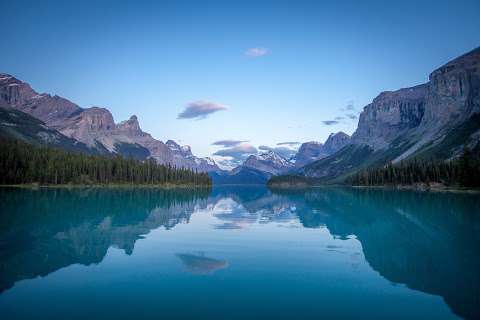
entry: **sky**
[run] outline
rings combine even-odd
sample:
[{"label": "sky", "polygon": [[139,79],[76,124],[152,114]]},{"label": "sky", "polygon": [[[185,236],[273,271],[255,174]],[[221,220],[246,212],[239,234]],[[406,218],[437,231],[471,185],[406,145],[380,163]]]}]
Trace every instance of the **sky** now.
[{"label": "sky", "polygon": [[359,111],[381,92],[412,86],[428,81],[429,73],[449,60],[480,46],[480,1],[191,1],[14,1],[0,0],[1,20],[0,72],[8,73],[30,84],[36,91],[60,95],[83,107],[100,106],[108,108],[117,122],[127,119],[133,114],[137,115],[142,129],[163,141],[172,139],[191,146],[195,155],[213,156],[226,166],[250,153],[274,149],[287,156],[290,149],[298,148],[298,142],[324,141],[331,132],[343,131],[351,135],[357,126]]}]

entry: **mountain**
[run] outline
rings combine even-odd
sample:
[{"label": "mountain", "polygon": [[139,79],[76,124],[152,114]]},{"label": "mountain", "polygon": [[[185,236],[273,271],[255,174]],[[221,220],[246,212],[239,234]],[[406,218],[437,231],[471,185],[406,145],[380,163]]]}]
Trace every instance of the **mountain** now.
[{"label": "mountain", "polygon": [[2,137],[21,140],[28,143],[43,145],[64,149],[69,151],[90,153],[94,150],[88,148],[86,145],[74,139],[65,136],[56,130],[48,127],[40,120],[18,110],[10,108],[4,108],[0,107],[0,136]]},{"label": "mountain", "polygon": [[170,149],[173,154],[173,162],[178,166],[206,172],[215,171],[220,171],[220,168],[216,164],[214,160],[208,157],[202,158],[197,157],[192,154],[190,146],[186,145],[185,146],[181,146],[172,140],[167,140],[166,144]]},{"label": "mountain", "polygon": [[269,151],[258,155],[251,155],[245,160],[243,164],[230,171],[218,171],[210,174],[213,184],[265,184],[272,176],[286,173],[293,169],[293,164],[273,151]]},{"label": "mountain", "polygon": [[12,108],[28,114],[40,120],[49,128],[57,131],[63,135],[85,145],[89,152],[107,154],[112,153],[139,159],[154,158],[158,163],[174,165],[178,167],[186,167],[200,171],[220,170],[212,159],[203,159],[193,156],[191,152],[181,153],[177,152],[161,141],[157,140],[147,133],[141,130],[137,117],[133,115],[127,120],[116,124],[109,110],[101,107],[82,108],[66,99],[58,96],[52,96],[48,94],[40,94],[33,90],[28,83],[23,82],[8,74],[0,74],[0,107]]},{"label": "mountain", "polygon": [[314,141],[303,143],[300,147],[296,155],[291,159],[295,162],[295,167],[300,168],[306,165],[315,161],[326,157],[334,153],[342,148],[350,142],[350,136],[343,132],[339,132],[330,134],[324,144]]},{"label": "mountain", "polygon": [[290,162],[273,151],[269,151],[258,155],[250,155],[245,161],[242,165],[244,167],[264,172],[272,175],[276,175],[288,172],[293,166],[291,162]]},{"label": "mountain", "polygon": [[350,144],[330,156],[307,165],[303,169],[304,175],[326,182],[337,182],[360,169],[370,166],[381,166],[391,161],[395,162],[416,157],[448,160],[458,156],[465,146],[473,149],[479,147],[480,135],[480,47],[449,62],[431,73],[428,82],[411,88],[405,88],[395,91],[383,92],[364,108],[359,118],[358,128],[352,136]]},{"label": "mountain", "polygon": [[235,168],[231,171],[218,172],[210,175],[214,184],[264,184],[273,176],[287,174],[296,172],[305,165],[314,162],[315,160],[325,158],[348,144],[350,140],[350,136],[342,132],[329,134],[330,135],[324,144],[315,141],[303,143],[296,154],[291,161],[284,158],[273,151],[269,151],[258,155],[251,155],[245,160],[243,164]]}]

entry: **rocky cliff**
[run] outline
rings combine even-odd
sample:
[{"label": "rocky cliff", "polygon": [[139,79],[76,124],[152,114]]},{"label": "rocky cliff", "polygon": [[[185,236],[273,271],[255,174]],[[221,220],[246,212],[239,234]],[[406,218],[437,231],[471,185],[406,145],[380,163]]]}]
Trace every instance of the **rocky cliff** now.
[{"label": "rocky cliff", "polygon": [[[305,168],[304,173],[308,176],[326,180],[334,181],[366,166],[383,165],[391,161],[395,162],[415,157],[450,159],[458,156],[465,146],[478,149],[480,140],[480,124],[478,120],[480,111],[480,47],[449,62],[431,73],[429,82],[414,87],[401,89],[396,91],[383,92],[364,108],[360,116],[357,129],[352,136],[350,143],[353,147],[315,162]],[[361,152],[364,157],[360,163],[352,154]]]}]

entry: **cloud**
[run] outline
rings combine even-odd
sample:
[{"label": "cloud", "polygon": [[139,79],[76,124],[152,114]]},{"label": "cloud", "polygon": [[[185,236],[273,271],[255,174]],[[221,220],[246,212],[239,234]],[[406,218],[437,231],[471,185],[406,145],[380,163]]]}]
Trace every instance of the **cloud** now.
[{"label": "cloud", "polygon": [[183,112],[179,113],[177,119],[204,119],[209,115],[216,112],[228,109],[228,107],[224,105],[212,102],[199,100],[200,101],[195,101],[188,104]]},{"label": "cloud", "polygon": [[298,150],[285,147],[272,147],[261,145],[263,146],[259,146],[259,150],[266,151],[272,151],[285,158],[285,159],[289,159],[298,152],[296,151]]},{"label": "cloud", "polygon": [[264,56],[268,54],[269,54],[269,50],[267,48],[257,47],[253,47],[255,48],[250,48],[245,51],[245,55],[248,57],[253,58]]},{"label": "cloud", "polygon": [[213,156],[215,160],[222,168],[231,169],[239,165],[249,156],[253,154],[257,154],[258,152],[257,148],[250,144],[245,141],[229,140],[222,140],[214,143],[214,145],[220,145],[225,147],[213,153]]},{"label": "cloud", "polygon": [[323,124],[327,126],[330,126],[335,125],[339,123],[339,121],[335,120],[326,120],[321,122],[323,123]]},{"label": "cloud", "polygon": [[352,100],[350,101],[349,101],[345,107],[340,108],[340,111],[344,112],[349,111],[355,111],[356,109],[355,104],[354,106],[354,101]]},{"label": "cloud", "polygon": [[280,146],[284,145],[293,146],[300,145],[301,143],[302,142],[294,141],[292,142],[281,142],[276,144]]},{"label": "cloud", "polygon": [[351,111],[355,110],[355,107],[353,103],[348,104],[345,108],[345,110]]},{"label": "cloud", "polygon": [[353,114],[346,114],[346,115],[349,119],[353,120],[358,118],[357,115]]},{"label": "cloud", "polygon": [[232,147],[238,145],[242,143],[249,142],[246,140],[230,140],[226,139],[228,140],[221,140],[213,142],[212,145],[214,145],[221,146],[226,148],[228,147]]},{"label": "cloud", "polygon": [[253,146],[247,143],[242,143],[232,147],[226,148],[216,151],[213,155],[225,157],[230,157],[234,159],[244,159],[249,156],[249,155],[258,153],[258,149]]},{"label": "cloud", "polygon": [[334,120],[339,121],[339,120],[343,120],[345,118],[342,116],[338,116],[334,118]]}]

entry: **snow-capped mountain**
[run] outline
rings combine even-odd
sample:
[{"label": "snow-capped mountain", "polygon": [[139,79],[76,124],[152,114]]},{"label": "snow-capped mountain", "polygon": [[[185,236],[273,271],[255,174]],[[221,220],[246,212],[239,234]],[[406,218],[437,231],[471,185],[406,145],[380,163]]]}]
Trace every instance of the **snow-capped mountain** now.
[{"label": "snow-capped mountain", "polygon": [[293,168],[293,164],[273,151],[269,151],[258,155],[250,155],[242,165],[242,166],[254,169],[274,175],[285,173]]}]

